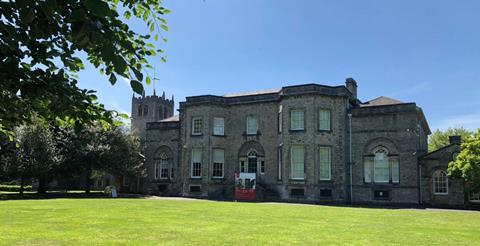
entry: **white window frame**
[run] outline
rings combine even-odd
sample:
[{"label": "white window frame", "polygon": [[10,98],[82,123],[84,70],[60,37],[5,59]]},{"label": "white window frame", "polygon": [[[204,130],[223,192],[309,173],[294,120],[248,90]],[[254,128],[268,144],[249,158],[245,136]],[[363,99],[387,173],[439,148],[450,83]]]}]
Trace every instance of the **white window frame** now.
[{"label": "white window frame", "polygon": [[[224,149],[216,148],[215,147],[212,151],[212,178],[224,178],[224,174],[225,158],[225,153]],[[215,175],[216,169],[216,165],[221,165],[221,176]],[[223,151],[221,160],[217,159],[216,160],[215,152],[217,151],[221,151],[222,153]]]},{"label": "white window frame", "polygon": [[[331,110],[322,108],[318,110],[318,127],[319,131],[331,131]],[[322,113],[327,111],[328,119],[322,119]],[[322,122],[326,122],[327,125],[328,123],[328,127],[324,128],[322,125]]]},{"label": "white window frame", "polygon": [[364,157],[364,163],[363,161],[364,167],[364,182],[367,183],[372,183],[373,179],[373,166],[374,161],[372,156],[368,156]]},{"label": "white window frame", "polygon": [[[320,146],[319,149],[318,154],[319,152],[319,179],[323,181],[326,181],[331,180],[332,160],[332,147],[330,146]],[[328,177],[322,177],[321,172],[322,174],[322,150],[328,150],[327,156],[328,156],[327,164],[328,170]]]},{"label": "white window frame", "polygon": [[[160,156],[160,157],[157,164],[159,169],[159,175],[158,179],[160,179],[164,180],[169,178],[169,175],[170,165],[168,156],[164,153],[163,152]],[[164,173],[164,172],[166,168],[166,173]],[[165,174],[165,176],[162,175]]]},{"label": "white window frame", "polygon": [[471,192],[473,193],[470,193],[469,197],[469,201],[475,203],[480,203],[480,192],[475,193]]},{"label": "white window frame", "polygon": [[[196,136],[204,134],[203,133],[203,121],[202,117],[198,117],[198,116],[196,117],[192,117],[192,122],[191,120],[192,126],[192,135],[196,135]],[[196,121],[198,120],[200,121],[200,125],[198,129],[196,129],[196,126],[195,121]]]},{"label": "white window frame", "polygon": [[[433,193],[436,195],[448,195],[449,190],[448,188],[449,180],[446,171],[442,170],[435,170],[432,176],[432,183]],[[445,182],[441,182],[445,184],[445,192],[437,192],[437,188],[438,184],[437,183],[436,176],[440,174],[444,176],[442,177],[445,177]]]},{"label": "white window frame", "polygon": [[257,117],[253,115],[250,115],[246,117],[246,134],[249,135],[256,135],[258,131],[258,119]]},{"label": "white window frame", "polygon": [[[390,172],[388,151],[385,147],[380,147],[375,150],[374,153],[373,174],[373,179],[375,183],[389,183],[390,181]],[[387,179],[385,180],[377,179],[377,170],[380,169],[379,166],[379,161],[384,161],[385,164],[386,162]],[[386,160],[380,159],[381,158],[386,158]],[[383,154],[383,157],[379,156]],[[386,168],[381,168],[384,169]]]},{"label": "white window frame", "polygon": [[[294,109],[290,110],[290,130],[295,131],[301,131],[305,130],[305,110],[301,109]],[[301,114],[301,117],[297,119],[296,117],[300,116]]]},{"label": "white window frame", "polygon": [[218,136],[224,136],[225,134],[225,121],[224,117],[214,117],[213,120],[213,135]]},{"label": "white window frame", "polygon": [[243,173],[246,171],[246,160],[245,158],[241,158],[239,161],[239,171]]},{"label": "white window frame", "polygon": [[[292,145],[290,149],[291,149],[290,153],[291,157],[291,163],[290,161],[291,171],[291,179],[294,180],[305,180],[305,146],[303,145]],[[295,175],[295,171],[294,171],[296,164],[294,158],[294,150],[297,148],[302,148],[303,154],[302,158],[303,160],[303,173],[301,177],[300,176],[296,177]]]},{"label": "white window frame", "polygon": [[[247,153],[246,171],[249,173],[257,173],[259,168],[258,169],[259,158],[257,152],[254,150],[250,150],[248,154]],[[250,165],[250,161],[253,160],[255,160],[255,162],[253,162],[253,165]],[[253,172],[250,168],[252,166],[254,170],[255,169]]]},{"label": "white window frame", "polygon": [[[392,183],[396,184],[400,182],[400,167],[399,158],[394,156],[389,156],[390,174],[390,178]],[[396,170],[396,175],[394,175],[395,173]]]},{"label": "white window frame", "polygon": [[[191,178],[201,178],[202,174],[202,149],[200,148],[192,148],[191,157]],[[195,159],[195,151],[198,151],[199,153],[200,162],[196,162]],[[195,164],[199,164],[200,168],[197,169],[197,168],[194,169]],[[198,169],[199,175],[194,175],[195,171],[197,171]]]}]

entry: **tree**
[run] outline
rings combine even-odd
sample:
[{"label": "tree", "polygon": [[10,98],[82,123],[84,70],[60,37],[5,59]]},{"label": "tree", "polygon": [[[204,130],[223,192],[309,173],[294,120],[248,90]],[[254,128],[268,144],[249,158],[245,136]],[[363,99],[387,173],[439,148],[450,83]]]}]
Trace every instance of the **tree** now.
[{"label": "tree", "polygon": [[470,138],[464,140],[462,144],[462,149],[455,159],[455,160],[449,163],[448,171],[450,176],[461,178],[465,180],[465,188],[468,193],[473,192],[480,192],[480,129],[478,129],[474,136]]},{"label": "tree", "polygon": [[52,133],[49,129],[48,125],[43,121],[39,119],[35,119],[32,124],[20,126],[17,131],[19,146],[16,156],[17,168],[18,168],[22,187],[26,178],[34,178],[38,179],[38,193],[42,194],[46,192],[46,185],[50,178],[53,171],[61,162],[61,156],[58,152],[53,139]]},{"label": "tree", "polygon": [[458,127],[460,128],[449,128],[445,131],[441,131],[438,129],[433,132],[430,136],[428,140],[428,147],[429,151],[434,151],[441,148],[446,146],[449,145],[449,136],[451,136],[458,135],[462,137],[462,139],[466,139],[470,137],[473,133],[469,131],[462,127]]},{"label": "tree", "polygon": [[64,174],[69,174],[84,173],[85,189],[86,193],[90,193],[92,175],[96,172],[108,173],[116,175],[144,176],[145,172],[142,159],[139,155],[140,151],[140,143],[137,137],[118,126],[104,128],[100,123],[89,126],[84,126],[82,130],[76,131],[70,127],[65,127],[59,131],[57,141],[64,160],[58,172]]},{"label": "tree", "polygon": [[61,138],[59,140],[59,144],[64,160],[62,166],[63,173],[70,171],[70,173],[84,172],[85,192],[90,194],[92,172],[95,170],[104,170],[105,156],[110,147],[109,143],[108,134],[109,128],[105,128],[99,123],[90,125],[83,125],[81,130],[76,131],[71,127],[67,127],[62,130]]},{"label": "tree", "polygon": [[140,142],[136,134],[129,132],[122,128],[118,127],[110,132],[108,139],[110,147],[105,156],[105,171],[111,174],[126,176],[138,176],[143,177],[146,173],[143,157],[140,155],[141,149]]},{"label": "tree", "polygon": [[[162,7],[162,0],[81,0],[48,0],[42,1],[28,0],[0,1],[0,79],[0,134],[13,142],[15,126],[30,122],[33,115],[48,122],[73,124],[78,128],[83,124],[90,124],[97,121],[107,124],[112,122],[117,112],[106,110],[102,104],[98,103],[94,91],[81,89],[77,85],[77,73],[85,67],[80,56],[85,56],[101,73],[107,75],[111,84],[115,84],[118,76],[130,79],[131,88],[138,93],[142,93],[144,78],[146,84],[150,84],[151,78],[143,75],[150,66],[146,59],[162,52],[161,48],[157,50],[151,40],[157,41],[160,29],[167,31],[166,21],[162,17],[170,11]],[[126,21],[133,16],[144,22],[148,27],[147,34],[142,34],[130,29]]]}]

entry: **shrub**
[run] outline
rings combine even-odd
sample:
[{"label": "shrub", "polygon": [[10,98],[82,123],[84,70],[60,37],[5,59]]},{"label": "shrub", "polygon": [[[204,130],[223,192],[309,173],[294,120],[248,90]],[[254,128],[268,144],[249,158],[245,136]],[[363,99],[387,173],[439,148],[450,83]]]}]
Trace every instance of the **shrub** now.
[{"label": "shrub", "polygon": [[[20,192],[20,186],[18,185],[0,185],[0,191],[16,192]],[[32,191],[32,186],[24,186],[24,191]]]}]

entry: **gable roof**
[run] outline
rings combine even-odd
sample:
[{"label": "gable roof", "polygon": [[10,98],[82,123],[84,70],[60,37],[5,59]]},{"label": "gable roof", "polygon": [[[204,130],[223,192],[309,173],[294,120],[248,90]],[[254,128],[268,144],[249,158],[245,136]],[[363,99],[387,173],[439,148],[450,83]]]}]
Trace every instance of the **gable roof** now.
[{"label": "gable roof", "polygon": [[[419,157],[419,159],[422,159],[435,158],[435,156],[444,151],[449,151],[453,153],[453,152],[458,151],[458,150],[460,147],[460,145],[456,144],[450,144],[448,145],[431,152],[425,154]],[[450,149],[452,150],[449,150]]]},{"label": "gable roof", "polygon": [[361,104],[361,107],[379,106],[388,105],[403,104],[405,103],[396,99],[390,98],[385,96],[381,96]]}]

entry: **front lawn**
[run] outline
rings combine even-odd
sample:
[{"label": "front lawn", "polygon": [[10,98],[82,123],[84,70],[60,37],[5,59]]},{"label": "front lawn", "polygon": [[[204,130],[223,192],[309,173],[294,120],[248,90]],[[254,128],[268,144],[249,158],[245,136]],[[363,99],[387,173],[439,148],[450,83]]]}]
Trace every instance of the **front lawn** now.
[{"label": "front lawn", "polygon": [[282,204],[221,202],[192,200],[134,199],[51,199],[49,200],[22,200],[0,201],[0,244],[54,244],[74,245],[121,244],[153,245],[164,244],[179,245],[183,244],[208,245],[214,244],[243,245],[257,244],[284,245],[294,244],[315,245],[338,244],[373,245],[398,244],[413,245],[435,244],[442,245],[480,245],[480,212],[462,211],[439,211],[382,209]]}]

